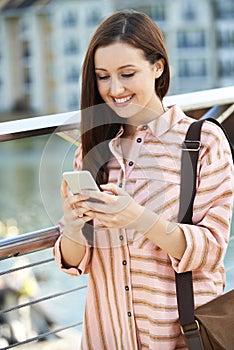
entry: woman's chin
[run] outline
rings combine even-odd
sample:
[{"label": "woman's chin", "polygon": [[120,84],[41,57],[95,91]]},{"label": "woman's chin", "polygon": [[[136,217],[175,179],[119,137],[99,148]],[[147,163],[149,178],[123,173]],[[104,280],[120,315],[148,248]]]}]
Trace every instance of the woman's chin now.
[{"label": "woman's chin", "polygon": [[128,119],[136,117],[142,110],[142,106],[137,105],[133,104],[129,104],[126,106],[117,106],[116,104],[112,103],[111,102],[110,106],[118,116],[124,119]]}]

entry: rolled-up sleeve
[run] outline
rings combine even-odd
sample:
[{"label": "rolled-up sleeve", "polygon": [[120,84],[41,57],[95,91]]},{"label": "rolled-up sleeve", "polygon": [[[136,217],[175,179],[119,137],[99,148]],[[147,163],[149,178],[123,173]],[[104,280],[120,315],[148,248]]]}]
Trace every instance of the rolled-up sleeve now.
[{"label": "rolled-up sleeve", "polygon": [[178,273],[193,270],[213,271],[220,268],[223,264],[223,259],[227,248],[230,232],[234,194],[234,177],[233,162],[229,144],[222,131],[218,126],[214,125],[209,122],[205,122],[201,140],[203,146],[199,157],[197,183],[197,190],[194,202],[193,221],[193,225],[183,224],[178,224],[184,233],[187,245],[183,256],[180,261],[170,256],[173,267]]},{"label": "rolled-up sleeve", "polygon": [[78,276],[89,273],[91,257],[91,248],[90,248],[87,243],[85,254],[83,258],[77,267],[68,267],[63,264],[62,256],[61,251],[61,242],[62,234],[58,239],[55,244],[54,251],[54,256],[59,268],[64,272],[71,275],[76,276]]}]

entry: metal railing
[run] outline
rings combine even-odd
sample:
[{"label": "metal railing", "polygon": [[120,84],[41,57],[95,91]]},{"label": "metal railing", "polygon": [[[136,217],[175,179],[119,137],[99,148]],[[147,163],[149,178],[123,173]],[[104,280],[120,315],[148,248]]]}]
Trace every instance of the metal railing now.
[{"label": "metal railing", "polygon": [[[73,130],[79,130],[80,122],[80,110],[73,112],[30,118],[7,122],[0,123],[0,142],[4,142],[21,138],[50,134],[55,133],[69,141],[76,144],[77,138],[77,133]],[[209,90],[186,94],[166,97],[164,101],[166,105],[179,104],[184,111],[191,111],[202,110],[206,112],[202,117],[210,116],[215,118],[222,123],[234,114],[234,86],[231,87]],[[17,257],[53,247],[55,242],[59,236],[59,230],[57,225],[46,229],[40,230],[1,240],[0,243],[0,260],[6,260],[10,258]],[[21,309],[40,302],[66,294],[86,288],[86,285],[32,300],[18,305],[12,305],[0,311],[0,317],[10,312]],[[82,324],[78,322],[65,327],[60,327],[56,329],[5,347],[1,349],[9,349],[40,340],[64,330]],[[52,256],[51,258],[24,265],[19,267],[0,272],[0,277],[22,269],[26,269],[48,263],[54,260]],[[233,236],[230,240],[234,240]],[[234,266],[230,268],[234,269]]]}]

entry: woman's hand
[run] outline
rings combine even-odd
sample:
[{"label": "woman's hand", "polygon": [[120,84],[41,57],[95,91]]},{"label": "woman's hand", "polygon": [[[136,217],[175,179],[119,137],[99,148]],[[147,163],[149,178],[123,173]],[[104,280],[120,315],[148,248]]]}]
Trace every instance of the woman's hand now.
[{"label": "woman's hand", "polygon": [[114,228],[134,227],[134,223],[144,211],[144,208],[134,201],[130,195],[127,192],[113,184],[109,184],[105,185],[101,185],[103,192],[85,190],[80,194],[76,196],[79,202],[73,203],[79,205],[79,212],[83,213],[84,211],[86,217],[89,217],[89,220],[96,219],[102,223],[105,227]]},{"label": "woman's hand", "polygon": [[[63,209],[65,225],[63,235],[78,243],[83,240],[81,238],[82,233],[81,229],[82,229],[85,223],[91,220],[89,216],[86,216],[87,209],[80,207],[80,198],[77,198],[77,195],[71,195],[68,190],[68,186],[67,182],[63,179],[61,186],[62,209]],[[83,196],[84,199],[87,199],[88,197]]]}]

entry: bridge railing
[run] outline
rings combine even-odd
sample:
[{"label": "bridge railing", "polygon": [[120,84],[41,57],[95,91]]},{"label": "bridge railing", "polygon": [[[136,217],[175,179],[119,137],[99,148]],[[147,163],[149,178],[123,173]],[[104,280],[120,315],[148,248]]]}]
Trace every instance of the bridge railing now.
[{"label": "bridge railing", "polygon": [[[79,131],[81,114],[79,110],[73,112],[42,116],[0,123],[0,142],[7,142],[18,139],[55,133],[68,141],[76,144]],[[233,125],[234,105],[234,86],[229,87],[203,91],[173,96],[166,97],[164,103],[167,105],[179,104],[185,112],[189,111],[191,115],[197,118],[210,116],[215,118],[222,123],[231,118]],[[0,260],[17,259],[18,257],[52,248],[60,233],[57,225],[46,229],[39,229],[39,230],[0,240]],[[86,285],[84,285],[44,296],[39,298],[31,299],[26,302],[4,308],[0,312],[0,318],[11,312],[22,309],[53,298],[57,298],[63,295],[85,289]],[[33,344],[41,339],[45,339],[53,334],[56,334],[65,330],[83,324],[79,320],[78,322],[51,330],[45,333],[38,334],[8,345],[0,349],[10,349],[16,347],[26,346],[28,344]],[[37,266],[41,266],[41,268],[54,260],[51,253],[51,257],[44,259],[18,267],[4,270],[0,272],[0,278],[8,274]],[[233,246],[234,236],[231,236],[232,248]],[[234,266],[229,266],[228,270],[234,270]],[[34,348],[30,345],[30,349]]]}]

